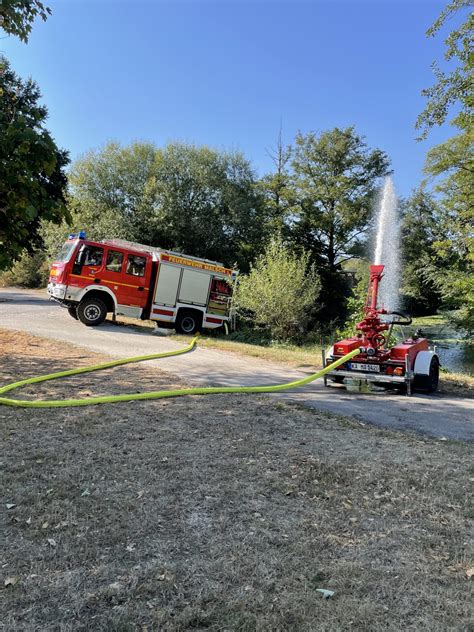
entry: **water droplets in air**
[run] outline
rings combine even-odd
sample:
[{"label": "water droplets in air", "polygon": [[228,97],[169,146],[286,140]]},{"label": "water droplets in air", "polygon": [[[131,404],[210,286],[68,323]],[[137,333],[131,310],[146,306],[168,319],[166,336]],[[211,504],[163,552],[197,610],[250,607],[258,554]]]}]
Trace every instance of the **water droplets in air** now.
[{"label": "water droplets in air", "polygon": [[377,229],[375,255],[374,264],[381,264],[385,266],[383,278],[379,288],[378,301],[378,307],[383,307],[389,311],[396,310],[399,306],[400,270],[400,226],[398,208],[398,203],[392,179],[387,175],[377,200]]}]

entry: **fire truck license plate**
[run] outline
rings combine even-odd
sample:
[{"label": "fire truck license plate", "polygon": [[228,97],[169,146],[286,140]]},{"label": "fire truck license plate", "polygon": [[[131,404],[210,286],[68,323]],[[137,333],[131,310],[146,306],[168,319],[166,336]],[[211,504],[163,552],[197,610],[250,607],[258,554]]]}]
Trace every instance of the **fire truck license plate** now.
[{"label": "fire truck license plate", "polygon": [[350,367],[352,370],[365,371],[380,372],[380,365],[370,364],[354,363],[350,363]]}]

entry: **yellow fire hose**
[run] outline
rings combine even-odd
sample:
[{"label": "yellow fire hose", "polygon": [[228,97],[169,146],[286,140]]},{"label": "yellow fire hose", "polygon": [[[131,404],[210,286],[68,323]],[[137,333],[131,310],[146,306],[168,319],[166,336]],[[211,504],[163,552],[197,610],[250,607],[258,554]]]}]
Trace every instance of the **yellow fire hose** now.
[{"label": "yellow fire hose", "polygon": [[[0,397],[0,405],[34,408],[65,407],[72,407],[128,401],[157,399],[183,396],[188,395],[203,395],[225,393],[270,393],[295,388],[312,382],[360,353],[360,349],[356,349],[316,373],[298,380],[278,385],[262,386],[216,387],[198,387],[175,390],[168,390],[139,393],[93,397],[82,399],[54,400],[18,400]],[[23,386],[84,373],[102,370],[122,365],[160,358],[180,355],[191,351],[196,347],[197,335],[188,346],[176,351],[171,351],[117,360],[97,365],[64,371],[26,379],[6,385],[0,389],[0,395]]]}]

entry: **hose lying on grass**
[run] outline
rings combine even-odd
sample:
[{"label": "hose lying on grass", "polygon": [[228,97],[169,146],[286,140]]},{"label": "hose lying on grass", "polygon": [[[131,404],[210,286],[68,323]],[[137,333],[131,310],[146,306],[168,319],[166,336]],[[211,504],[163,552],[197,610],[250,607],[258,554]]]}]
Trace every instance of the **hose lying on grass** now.
[{"label": "hose lying on grass", "polygon": [[[356,349],[316,373],[295,381],[277,385],[261,386],[213,387],[197,387],[174,390],[168,390],[93,397],[82,399],[52,400],[18,400],[0,397],[0,405],[30,408],[68,407],[84,406],[128,401],[157,399],[183,396],[188,395],[204,395],[226,393],[271,393],[296,388],[309,383],[321,377],[326,373],[334,369],[361,352]],[[122,365],[160,358],[180,355],[192,351],[197,345],[197,335],[189,345],[179,350],[159,353],[111,361],[106,363],[39,376],[8,384],[0,389],[0,395],[26,385],[38,383],[69,376],[111,368]]]}]

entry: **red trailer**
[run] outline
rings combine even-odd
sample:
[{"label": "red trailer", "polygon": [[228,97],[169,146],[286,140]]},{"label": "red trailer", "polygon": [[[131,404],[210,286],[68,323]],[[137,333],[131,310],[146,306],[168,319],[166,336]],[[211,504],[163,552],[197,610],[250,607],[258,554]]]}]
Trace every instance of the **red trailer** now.
[{"label": "red trailer", "polygon": [[328,385],[328,380],[342,384],[349,380],[373,383],[384,386],[405,386],[410,395],[413,389],[424,392],[435,392],[438,387],[440,362],[436,351],[430,348],[427,338],[415,335],[391,347],[387,345],[393,325],[411,325],[411,318],[398,312],[388,312],[383,308],[377,308],[378,287],[383,275],[384,265],[370,265],[370,283],[365,308],[365,318],[355,326],[359,332],[353,337],[336,342],[327,352],[323,353],[323,366],[360,347],[361,353],[325,376],[325,384]]},{"label": "red trailer", "polygon": [[50,297],[68,309],[70,315],[88,326],[96,326],[103,322],[108,313],[140,319],[153,319],[161,326],[175,328],[178,332],[191,334],[203,329],[211,329],[223,326],[231,317],[231,301],[233,286],[237,273],[217,262],[123,240],[105,240],[98,242],[86,240],[83,232],[78,235],[70,235],[57,258],[51,267],[47,291]]}]

